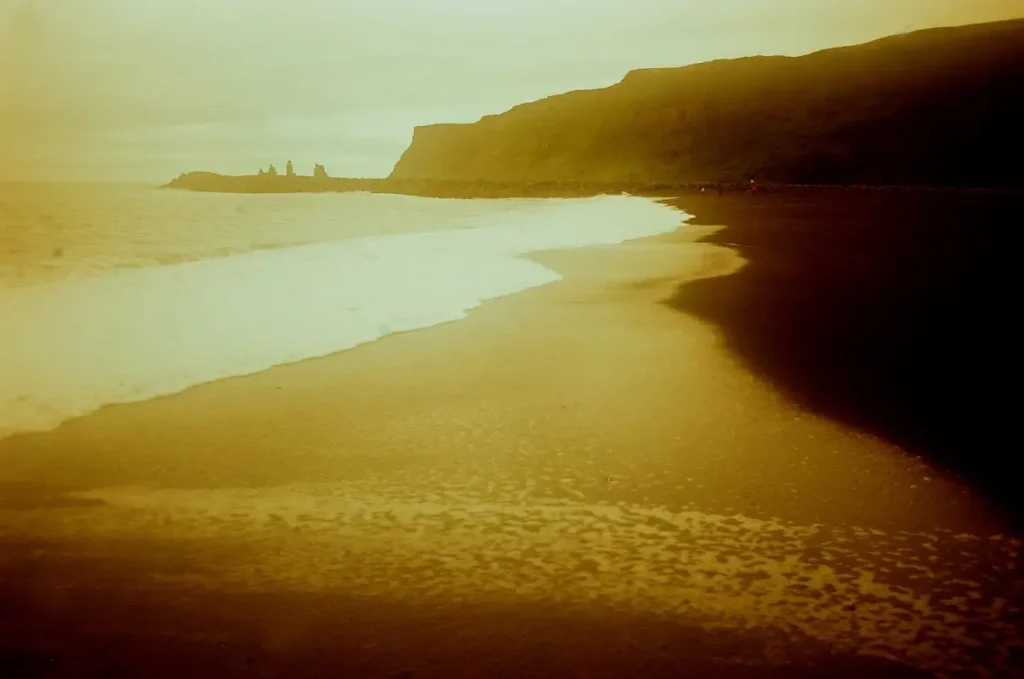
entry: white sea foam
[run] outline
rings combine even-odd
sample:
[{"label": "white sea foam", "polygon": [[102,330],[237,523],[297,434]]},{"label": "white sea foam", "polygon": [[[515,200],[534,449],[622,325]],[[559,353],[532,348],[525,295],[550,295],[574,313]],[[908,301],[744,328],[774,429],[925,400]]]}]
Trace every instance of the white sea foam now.
[{"label": "white sea foam", "polygon": [[518,255],[533,251],[615,243],[674,230],[684,218],[677,210],[643,199],[616,196],[582,200],[524,201],[524,210],[503,210],[479,217],[473,228],[362,238],[289,247],[150,268],[116,269],[90,278],[0,290],[0,437],[26,431],[45,430],[105,405],[144,400],[222,378],[253,373],[277,365],[334,353],[393,333],[458,320],[483,301],[555,281],[559,275]]}]

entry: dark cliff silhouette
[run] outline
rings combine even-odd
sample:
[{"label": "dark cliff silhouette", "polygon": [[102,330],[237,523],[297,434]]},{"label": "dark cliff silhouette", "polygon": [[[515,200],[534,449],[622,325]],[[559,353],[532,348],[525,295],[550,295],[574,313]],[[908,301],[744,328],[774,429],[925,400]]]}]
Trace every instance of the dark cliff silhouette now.
[{"label": "dark cliff silhouette", "polygon": [[605,89],[572,92],[517,106],[502,115],[487,116],[476,123],[417,127],[412,141],[389,178],[407,180],[515,182],[571,181],[620,183],[742,181],[752,176],[778,183],[1018,187],[1024,184],[1021,157],[1024,147],[1024,19],[959,27],[931,29],[796,57],[756,57],[709,62],[685,67],[631,71],[620,83]]}]

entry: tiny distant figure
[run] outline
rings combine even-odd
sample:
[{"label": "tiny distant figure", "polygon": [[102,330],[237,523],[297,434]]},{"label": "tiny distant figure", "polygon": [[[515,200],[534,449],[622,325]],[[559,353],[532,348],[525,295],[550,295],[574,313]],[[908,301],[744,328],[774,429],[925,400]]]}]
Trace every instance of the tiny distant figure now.
[{"label": "tiny distant figure", "polygon": [[705,187],[703,186],[701,186],[700,190],[701,194],[704,194],[705,192]]},{"label": "tiny distant figure", "polygon": [[756,187],[755,180],[752,178],[750,181],[750,189],[752,194],[756,194]]}]

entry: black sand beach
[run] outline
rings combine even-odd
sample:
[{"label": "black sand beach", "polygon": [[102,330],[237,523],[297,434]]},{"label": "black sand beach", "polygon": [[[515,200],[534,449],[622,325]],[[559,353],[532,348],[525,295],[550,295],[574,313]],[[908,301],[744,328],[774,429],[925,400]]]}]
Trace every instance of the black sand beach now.
[{"label": "black sand beach", "polygon": [[742,358],[746,365],[812,411],[879,435],[958,474],[1020,518],[1023,507],[1017,475],[1016,431],[1020,336],[1015,318],[1021,290],[1018,259],[1024,222],[1024,195],[955,192],[867,191],[823,188],[695,195],[672,202],[698,215],[695,224],[727,224],[706,241],[734,248],[750,263],[735,275],[683,284],[669,302],[673,307],[711,321],[720,328],[728,347]]},{"label": "black sand beach", "polygon": [[[785,324],[751,327],[749,302],[768,293],[793,302],[778,312],[812,318],[829,297],[800,297],[803,287],[756,277],[761,270],[798,271],[797,243],[820,265],[815,285],[836,285],[838,253],[873,262],[868,234],[909,252],[925,225],[856,226],[852,213],[860,194],[848,202],[803,206],[849,220],[832,242],[749,229],[745,269],[732,250],[700,240],[732,241],[729,232],[691,225],[667,235],[611,247],[535,254],[535,259],[565,275],[563,281],[486,303],[463,321],[393,336],[337,355],[205,385],[174,396],[102,410],[54,430],[0,441],[0,675],[15,677],[488,677],[833,677],[1018,676],[1024,654],[1020,541],[1001,514],[937,467],[885,441],[807,411],[773,386],[801,397],[782,377],[748,363],[780,343]],[[761,215],[763,224],[788,204],[776,197],[681,198],[705,222]],[[953,236],[931,243],[955,265]],[[892,284],[866,277],[856,291],[892,289]],[[723,308],[714,324],[679,311],[681,303],[706,316]],[[949,302],[950,325],[963,309]]]}]

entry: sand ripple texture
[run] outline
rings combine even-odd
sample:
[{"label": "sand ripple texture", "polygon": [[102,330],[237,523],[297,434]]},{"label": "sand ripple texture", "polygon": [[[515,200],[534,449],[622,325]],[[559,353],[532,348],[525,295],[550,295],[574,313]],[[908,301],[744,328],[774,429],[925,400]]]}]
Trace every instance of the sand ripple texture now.
[{"label": "sand ripple texture", "polygon": [[242,591],[290,590],[371,596],[393,601],[594,603],[631,613],[654,614],[715,630],[764,631],[782,639],[815,639],[838,651],[888,658],[945,676],[1020,676],[1024,658],[1024,589],[1019,570],[1021,540],[1003,535],[890,532],[847,526],[807,525],[608,502],[527,498],[510,486],[473,489],[471,484],[426,486],[422,483],[381,484],[379,480],[330,485],[252,489],[187,489],[111,488],[76,494],[72,500],[93,506],[0,512],[0,539],[47,535],[61,540],[158,539],[193,553],[191,572],[152,572],[149,578],[194,587]]}]

